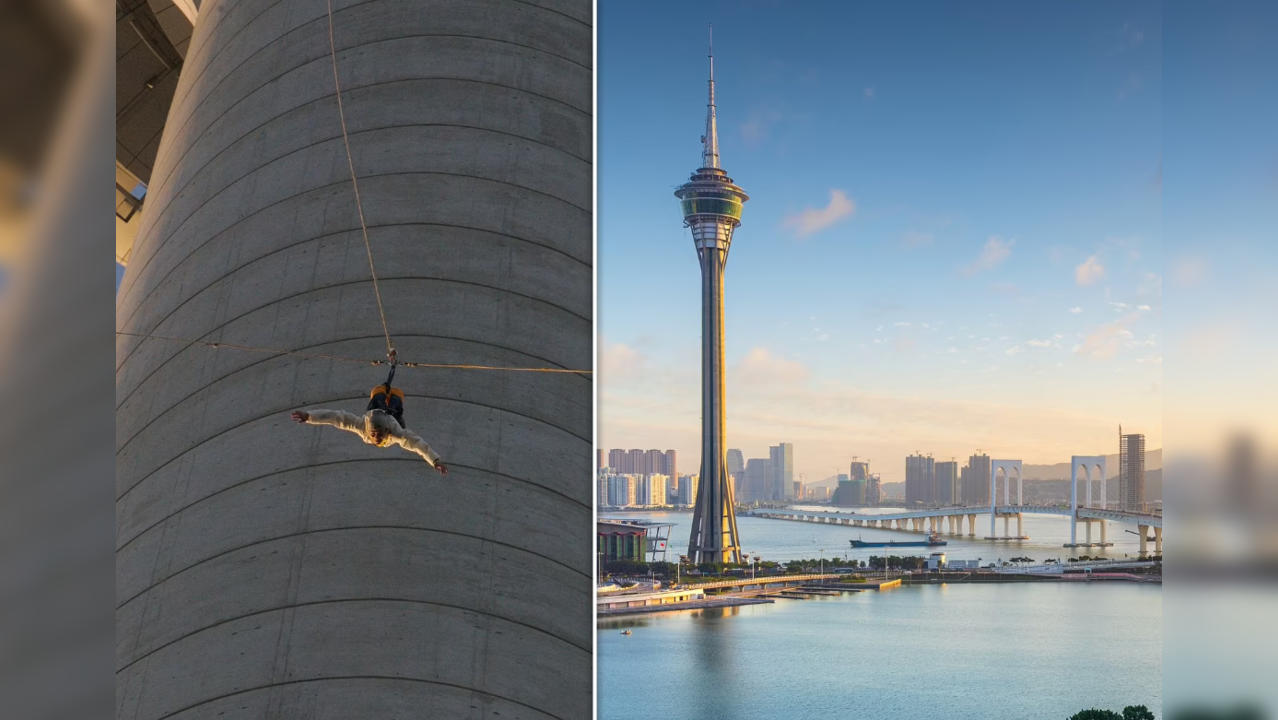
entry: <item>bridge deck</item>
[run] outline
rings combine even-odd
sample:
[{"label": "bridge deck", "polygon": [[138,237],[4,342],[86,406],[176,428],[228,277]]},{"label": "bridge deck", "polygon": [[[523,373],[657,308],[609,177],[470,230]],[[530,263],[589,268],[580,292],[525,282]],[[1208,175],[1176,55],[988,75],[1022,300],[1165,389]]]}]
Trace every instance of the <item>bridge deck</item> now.
[{"label": "bridge deck", "polygon": [[[753,511],[751,515],[778,518],[785,516],[792,518],[818,522],[825,521],[840,524],[850,524],[854,521],[890,521],[964,515],[991,515],[991,508],[987,506],[955,506],[949,507],[923,509],[897,513],[876,514],[849,512],[826,512],[780,509]],[[1162,528],[1162,516],[1158,515],[1092,507],[1078,507],[1077,512],[1078,519],[1101,519]],[[1068,517],[1072,514],[1069,506],[1047,505],[1001,505],[993,509],[993,514],[999,515],[1032,514],[1056,515]]]}]

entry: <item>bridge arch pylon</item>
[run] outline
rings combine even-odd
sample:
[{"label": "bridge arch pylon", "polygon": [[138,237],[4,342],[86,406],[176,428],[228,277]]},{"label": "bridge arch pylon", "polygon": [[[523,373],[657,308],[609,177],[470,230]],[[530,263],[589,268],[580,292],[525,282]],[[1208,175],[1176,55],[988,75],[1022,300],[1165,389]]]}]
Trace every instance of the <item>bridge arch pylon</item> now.
[{"label": "bridge arch pylon", "polygon": [[[991,459],[990,464],[990,496],[991,502],[990,519],[991,527],[990,536],[995,537],[995,523],[997,512],[997,502],[998,496],[996,483],[999,471],[1003,472],[1004,497],[1008,505],[1014,504],[1019,505],[1023,504],[1023,482],[1022,461],[1018,459],[1012,460]],[[1015,471],[1017,482],[1017,501],[1013,504],[1010,492],[1010,478],[1012,471]]]},{"label": "bridge arch pylon", "polygon": [[[1091,508],[1093,503],[1092,492],[1093,470],[1099,475],[1100,485],[1100,509],[1106,509],[1107,499],[1107,465],[1105,456],[1076,456],[1071,456],[1071,474],[1070,497],[1071,519],[1071,545],[1077,545],[1078,501],[1079,468],[1083,468],[1086,485],[1084,507]],[[1090,540],[1090,528],[1088,534]]]}]

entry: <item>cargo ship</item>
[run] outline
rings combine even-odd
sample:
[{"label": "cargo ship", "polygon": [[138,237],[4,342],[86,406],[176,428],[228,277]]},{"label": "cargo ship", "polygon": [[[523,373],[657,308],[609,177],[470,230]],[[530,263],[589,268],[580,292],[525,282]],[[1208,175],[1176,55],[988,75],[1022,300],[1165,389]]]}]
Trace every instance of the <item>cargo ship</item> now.
[{"label": "cargo ship", "polygon": [[900,542],[896,541],[878,542],[867,542],[860,539],[850,540],[852,548],[887,548],[910,547],[928,547],[943,546],[947,545],[947,541],[940,539],[936,534],[932,534],[922,541],[912,541]]}]

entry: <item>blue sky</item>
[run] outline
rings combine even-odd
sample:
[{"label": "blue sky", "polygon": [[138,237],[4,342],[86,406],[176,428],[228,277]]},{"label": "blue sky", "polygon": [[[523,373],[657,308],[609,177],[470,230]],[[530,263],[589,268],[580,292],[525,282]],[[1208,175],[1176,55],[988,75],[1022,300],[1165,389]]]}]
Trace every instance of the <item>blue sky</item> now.
[{"label": "blue sky", "polygon": [[599,15],[599,273],[601,440],[604,447],[675,447],[685,470],[695,470],[698,432],[699,268],[672,192],[697,165],[706,103],[706,24],[715,25],[716,82],[723,167],[751,194],[726,270],[729,444],[756,458],[778,441],[795,442],[797,471],[818,480],[859,455],[893,481],[903,474],[903,456],[915,450],[963,458],[977,448],[1028,462],[1066,462],[1069,455],[1116,452],[1115,425],[1149,434],[1150,447],[1161,447],[1163,50],[1162,15],[1158,3],[1025,4],[1012,2],[863,4],[750,2],[681,4],[600,3]]}]

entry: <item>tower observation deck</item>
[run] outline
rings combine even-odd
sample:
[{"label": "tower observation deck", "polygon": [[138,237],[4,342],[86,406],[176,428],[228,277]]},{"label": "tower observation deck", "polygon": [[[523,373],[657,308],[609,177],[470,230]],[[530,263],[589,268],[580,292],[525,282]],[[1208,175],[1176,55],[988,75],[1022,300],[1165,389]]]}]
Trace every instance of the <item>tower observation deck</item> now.
[{"label": "tower observation deck", "polygon": [[726,452],[724,331],[724,273],[734,231],[740,226],[743,204],[750,198],[720,166],[717,132],[712,47],[709,58],[708,104],[701,165],[675,193],[680,202],[685,224],[691,231],[701,267],[702,287],[702,437],[700,479],[695,505],[688,555],[692,562],[740,562],[740,552],[731,479],[727,471]]}]

